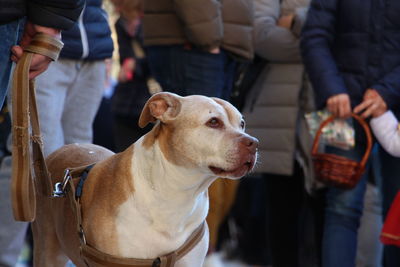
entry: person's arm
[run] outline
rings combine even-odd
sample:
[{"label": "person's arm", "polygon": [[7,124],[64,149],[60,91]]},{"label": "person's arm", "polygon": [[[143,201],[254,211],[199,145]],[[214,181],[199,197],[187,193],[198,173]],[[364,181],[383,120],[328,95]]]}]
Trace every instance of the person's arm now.
[{"label": "person's arm", "polygon": [[[255,13],[254,32],[255,50],[256,54],[270,61],[277,62],[300,62],[301,59],[299,45],[299,39],[291,30],[292,21],[290,21],[286,27],[278,25],[280,18],[280,0],[255,0]],[[290,19],[293,20],[295,16],[292,16]]]},{"label": "person's arm", "polygon": [[302,57],[314,89],[316,96],[317,104],[317,108],[320,109],[326,106],[328,100],[338,96],[337,101],[329,101],[334,103],[338,106],[346,106],[346,116],[351,110],[349,105],[348,92],[343,79],[341,76],[334,58],[331,51],[336,32],[335,25],[338,14],[336,9],[338,0],[312,0],[308,13],[308,16],[301,35],[301,47]]},{"label": "person's arm", "polygon": [[390,154],[396,157],[400,157],[400,139],[399,122],[391,111],[387,111],[382,115],[371,119],[370,124],[373,131],[377,139],[384,149]]},{"label": "person's arm", "polygon": [[[44,33],[61,40],[61,30],[66,30],[72,27],[82,11],[84,4],[84,0],[31,0],[27,2],[27,22],[24,29],[24,32],[19,45],[13,46],[11,50],[12,54],[11,59],[16,62],[20,59],[23,53],[23,49],[29,45],[33,37],[38,33]],[[32,79],[39,75],[47,69],[51,61],[51,59],[45,56],[38,54],[34,54],[32,60],[29,74],[29,78]]]},{"label": "person's arm", "polygon": [[184,32],[190,43],[209,51],[216,51],[219,47],[222,41],[223,35],[223,25],[221,9],[221,2],[216,0],[173,0],[176,13],[183,23],[184,25]]},{"label": "person's arm", "polygon": [[397,106],[398,108],[398,103],[400,103],[400,66],[397,66],[397,67],[387,74],[375,84],[370,87],[376,90],[383,99],[389,109],[393,109]]}]

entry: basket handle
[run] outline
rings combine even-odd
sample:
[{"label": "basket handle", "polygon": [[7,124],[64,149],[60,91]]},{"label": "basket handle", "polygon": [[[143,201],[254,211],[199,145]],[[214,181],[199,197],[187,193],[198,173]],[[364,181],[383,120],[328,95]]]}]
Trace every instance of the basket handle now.
[{"label": "basket handle", "polygon": [[[358,121],[363,128],[365,132],[367,139],[367,148],[363,157],[360,163],[362,167],[364,167],[367,161],[371,151],[372,147],[372,137],[370,129],[368,125],[363,118],[362,118],[356,114],[352,113],[351,116]],[[315,136],[312,148],[312,154],[313,156],[317,154],[320,136],[322,133],[322,129],[328,124],[337,118],[333,115],[332,115],[322,122]]]}]

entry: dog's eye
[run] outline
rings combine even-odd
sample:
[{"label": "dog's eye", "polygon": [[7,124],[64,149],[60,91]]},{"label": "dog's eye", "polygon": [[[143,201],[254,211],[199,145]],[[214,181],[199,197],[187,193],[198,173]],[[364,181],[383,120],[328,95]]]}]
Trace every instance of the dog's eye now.
[{"label": "dog's eye", "polygon": [[240,126],[243,130],[245,127],[245,122],[243,119],[240,124]]},{"label": "dog's eye", "polygon": [[219,128],[223,126],[222,122],[217,118],[213,117],[215,118],[211,118],[206,124],[208,127],[215,128]]}]

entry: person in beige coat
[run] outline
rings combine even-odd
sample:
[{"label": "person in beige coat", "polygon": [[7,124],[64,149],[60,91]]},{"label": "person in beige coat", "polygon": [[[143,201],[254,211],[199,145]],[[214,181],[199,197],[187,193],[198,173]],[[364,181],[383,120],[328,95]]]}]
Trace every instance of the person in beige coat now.
[{"label": "person in beige coat", "polygon": [[[306,193],[305,184],[310,192],[313,188],[310,152],[312,141],[305,124],[304,117],[305,113],[313,110],[313,99],[311,89],[308,85],[300,55],[299,40],[301,29],[306,17],[309,0],[255,0],[255,26],[254,37],[256,54],[266,60],[267,64],[261,72],[247,96],[243,112],[246,119],[246,130],[257,137],[260,141],[259,154],[259,163],[254,171],[263,177],[267,186],[268,234],[271,254],[272,266],[279,267],[318,266],[322,223],[322,206],[312,207],[316,201]],[[301,211],[306,209],[311,215],[304,224],[305,213]]]},{"label": "person in beige coat", "polygon": [[164,90],[183,95],[198,94],[229,99],[235,74],[235,67],[238,60],[251,60],[253,56],[253,41],[252,37],[253,25],[253,1],[234,0],[226,1],[204,0],[166,0],[145,0],[144,5],[144,16],[143,21],[144,39],[151,72]]}]

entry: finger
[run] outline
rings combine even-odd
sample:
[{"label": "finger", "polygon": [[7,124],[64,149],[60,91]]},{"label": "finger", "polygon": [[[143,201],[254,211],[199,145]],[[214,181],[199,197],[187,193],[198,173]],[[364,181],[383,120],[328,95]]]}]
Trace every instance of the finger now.
[{"label": "finger", "polygon": [[13,46],[11,49],[12,54],[18,59],[22,57],[23,53],[23,49],[19,46]]},{"label": "finger", "polygon": [[340,117],[343,118],[347,118],[351,116],[351,107],[349,102],[347,101],[343,102],[342,103],[340,109]]},{"label": "finger", "polygon": [[32,69],[29,73],[29,78],[30,80],[35,78],[42,73],[47,70],[47,66],[44,67],[39,69],[33,70]]},{"label": "finger", "polygon": [[11,55],[11,60],[14,62],[18,62],[19,58],[18,59],[15,55]]},{"label": "finger", "polygon": [[379,106],[375,103],[371,104],[361,115],[361,117],[366,118],[370,117],[377,109],[378,107]]},{"label": "finger", "polygon": [[40,62],[36,62],[35,65],[31,64],[31,67],[29,71],[29,79],[33,79],[34,78],[43,72],[48,69],[49,63],[46,61],[38,61]]},{"label": "finger", "polygon": [[348,105],[347,101],[343,100],[338,103],[338,114],[339,118],[343,118],[347,115],[349,114],[348,109],[347,105]]},{"label": "finger", "polygon": [[327,102],[327,110],[331,113],[333,113],[331,114],[335,116],[339,115],[337,113],[337,109],[336,105],[334,101],[331,100]]},{"label": "finger", "polygon": [[354,113],[358,113],[365,109],[370,105],[371,105],[370,100],[364,100],[363,102],[355,107],[353,111]]},{"label": "finger", "polygon": [[31,69],[33,69],[38,68],[42,66],[42,64],[46,64],[46,65],[50,64],[51,60],[51,59],[43,55],[38,54],[34,54],[32,58],[31,65]]}]

